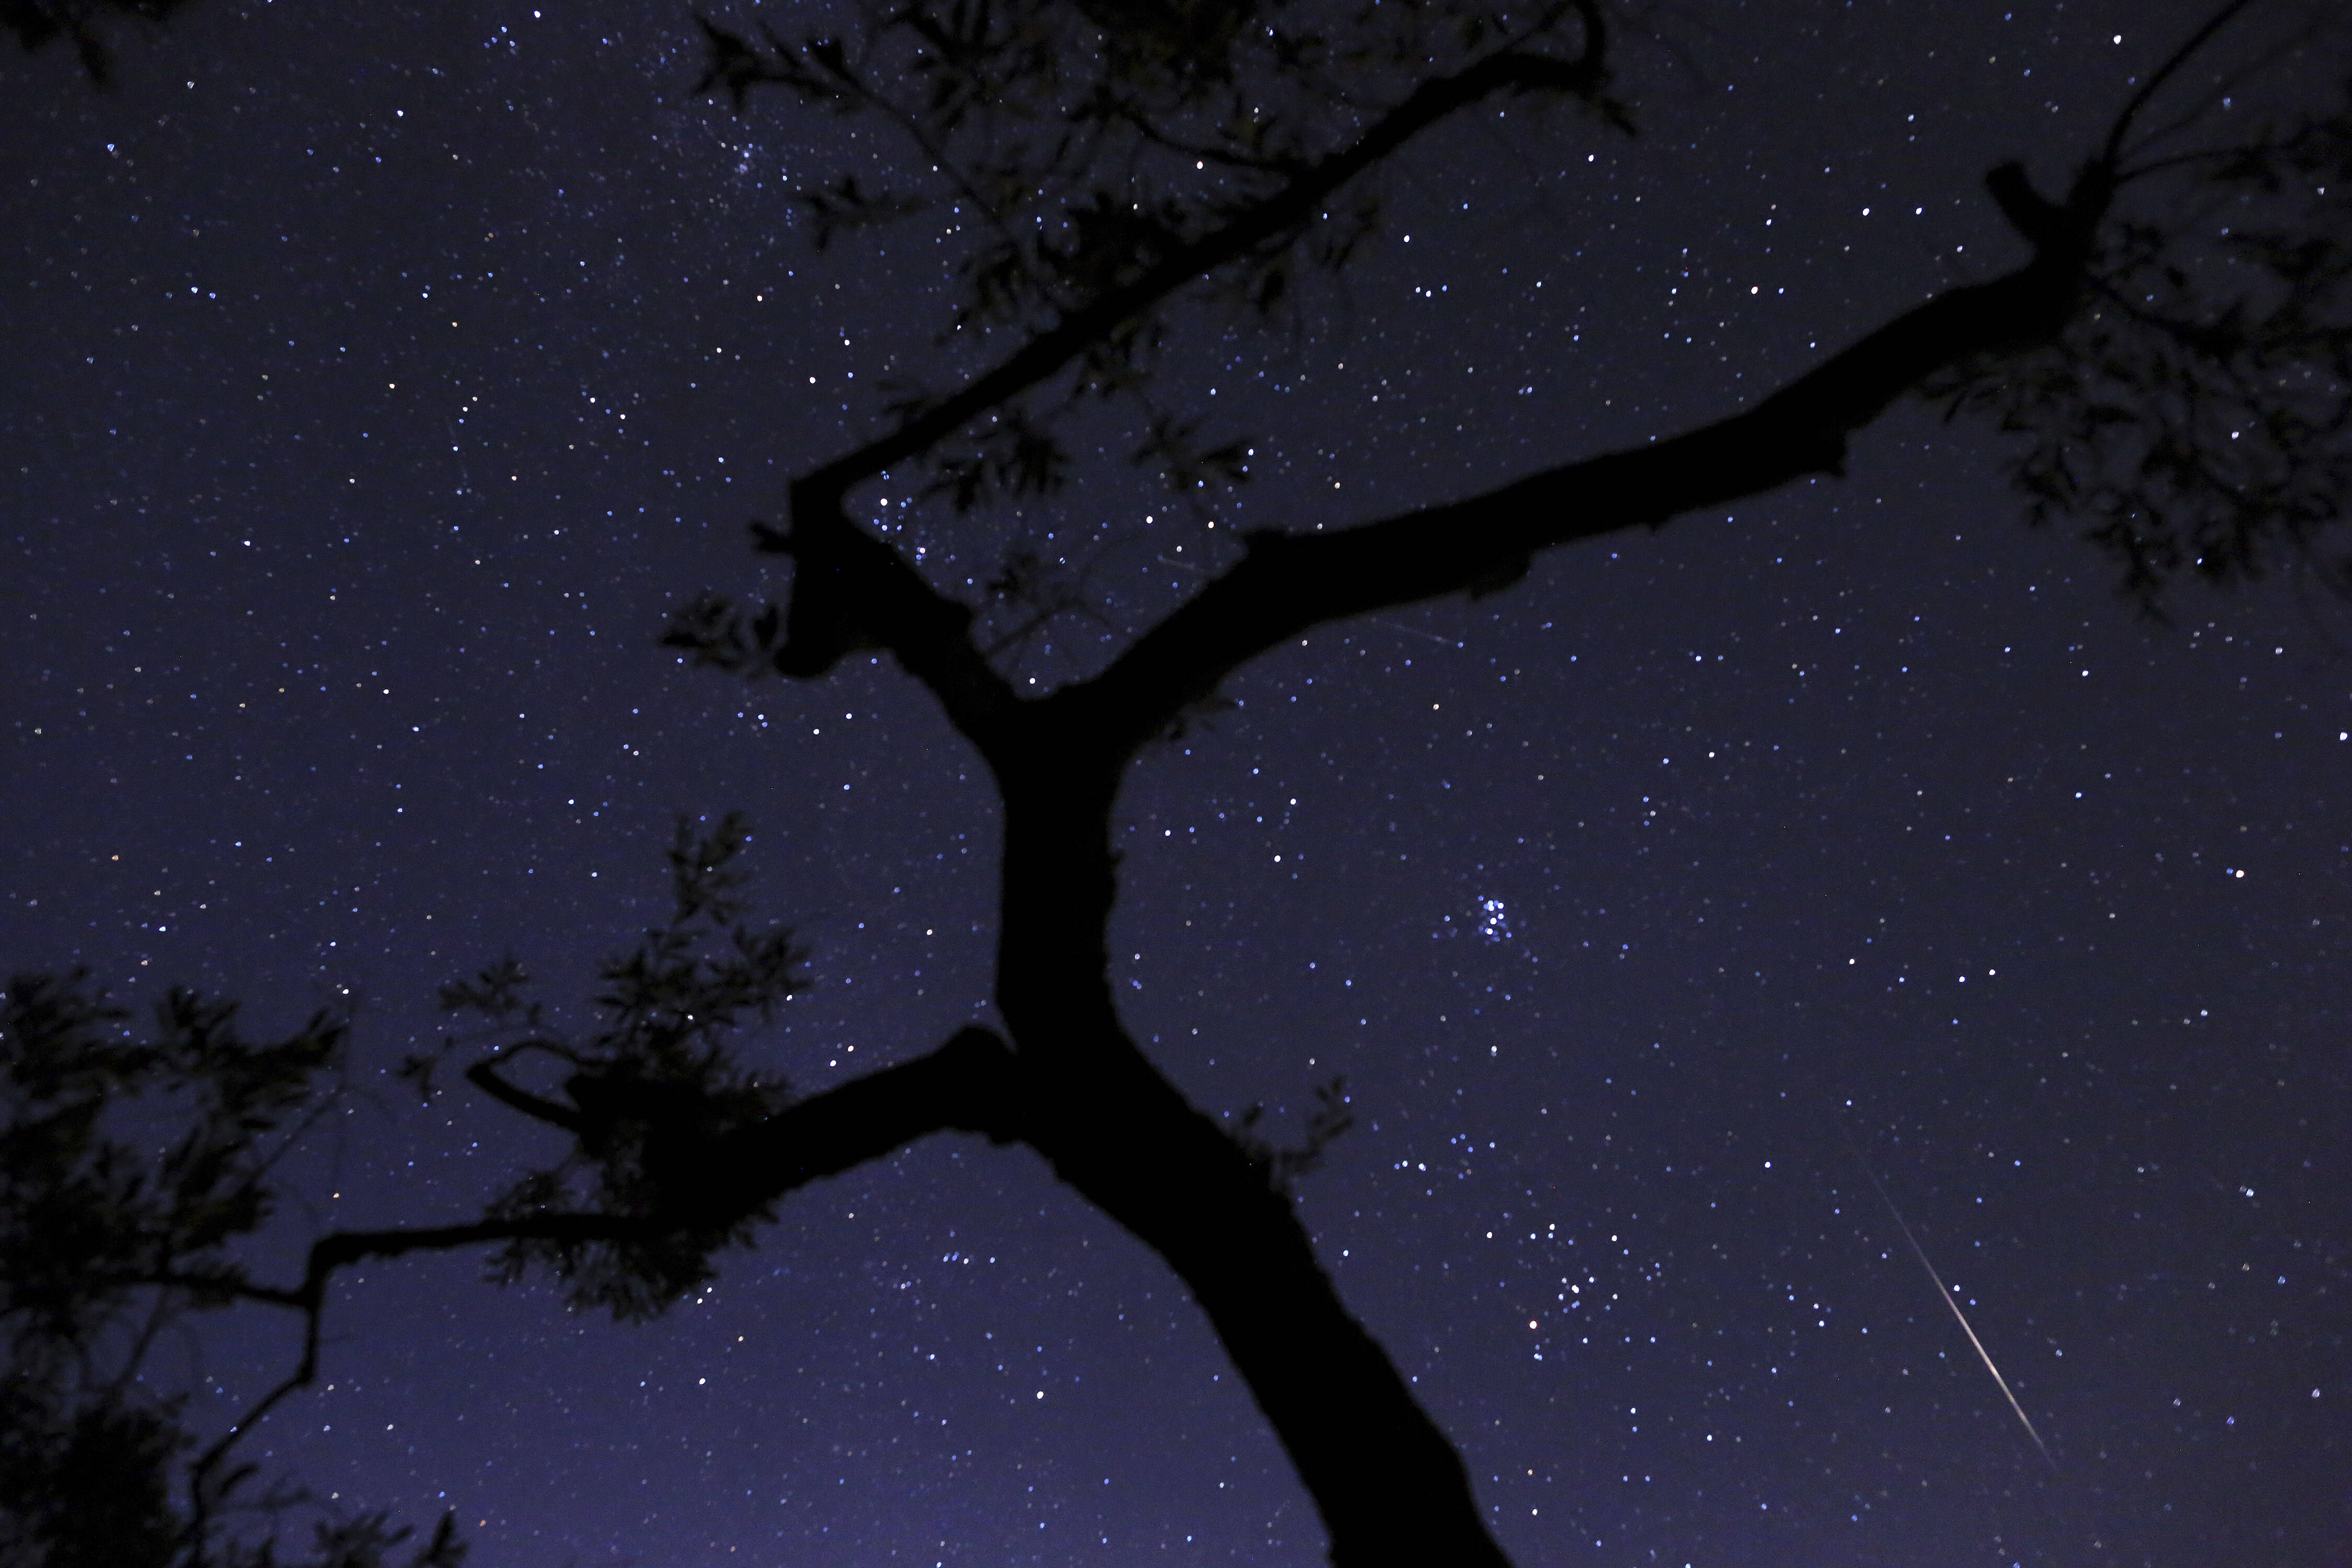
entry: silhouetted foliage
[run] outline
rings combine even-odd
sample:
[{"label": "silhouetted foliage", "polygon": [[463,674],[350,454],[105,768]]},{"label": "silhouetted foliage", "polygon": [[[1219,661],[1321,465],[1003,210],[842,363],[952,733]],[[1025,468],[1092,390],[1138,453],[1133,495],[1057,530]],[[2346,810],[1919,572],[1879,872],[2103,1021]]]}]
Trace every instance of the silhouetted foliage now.
[{"label": "silhouetted foliage", "polygon": [[2025,443],[2011,469],[2035,521],[2074,519],[2088,539],[2120,563],[2124,592],[2153,613],[2169,582],[2185,571],[2221,583],[2254,575],[2284,557],[2309,563],[2340,589],[2352,576],[2323,541],[2352,488],[2352,112],[2345,107],[2268,127],[2241,144],[2167,152],[2163,137],[2122,151],[2115,184],[2148,184],[2204,206],[2210,221],[2195,226],[2158,215],[2122,215],[2103,228],[2088,268],[2089,300],[2053,341],[2027,353],[1967,363],[1927,384],[1955,411],[1985,412]]},{"label": "silhouetted foliage", "polygon": [[105,36],[110,22],[118,18],[157,26],[188,0],[0,0],[0,24],[15,35],[21,47],[30,52],[59,39],[70,46],[90,83],[104,89],[112,81],[113,51]]},{"label": "silhouetted foliage", "polygon": [[[1057,430],[1064,416],[1087,400],[1140,396],[1165,338],[1158,306],[1171,288],[1201,279],[1244,315],[1265,317],[1287,304],[1296,268],[1341,269],[1380,222],[1377,196],[1360,191],[1334,210],[1328,198],[1415,131],[1467,103],[1499,93],[1559,98],[1630,130],[1626,110],[1609,95],[1596,5],[1305,5],[957,1],[876,8],[856,41],[816,33],[790,37],[763,22],[750,35],[701,19],[710,59],[698,90],[721,94],[740,111],[760,89],[779,89],[810,106],[888,121],[919,148],[936,176],[919,187],[878,193],[848,175],[798,191],[816,246],[911,218],[950,219],[973,241],[958,265],[961,295],[940,337],[942,348],[1068,334],[1073,372],[1057,390],[1029,383],[972,405],[908,451],[931,471],[925,490],[968,512],[990,498],[1050,494],[1071,468]],[[1238,439],[1202,447],[1195,423],[1154,414],[1134,461],[1162,469],[1179,491],[1241,478],[1246,448]],[[966,402],[952,392],[905,389],[891,406],[901,432],[930,431],[932,418]]]},{"label": "silhouetted foliage", "polygon": [[[379,1516],[315,1519],[312,1556],[275,1555],[271,1542],[219,1539],[213,1526],[230,1502],[279,1518],[312,1502],[299,1488],[252,1489],[255,1467],[225,1463],[226,1444],[217,1442],[184,1465],[197,1441],[182,1425],[180,1402],[153,1395],[142,1376],[156,1340],[172,1325],[244,1300],[291,1305],[292,1293],[254,1284],[234,1248],[267,1224],[281,1200],[275,1167],[331,1103],[349,1031],[346,1019],[323,1010],[282,1041],[255,1044],[237,1032],[235,1006],[174,989],[158,1003],[143,1033],[81,973],[15,978],[0,1004],[0,1324],[8,1359],[0,1381],[0,1560],[21,1568],[145,1568],[145,1564],[376,1568],[408,1535]],[[447,1519],[409,1561],[413,1568],[455,1568],[463,1552]]]},{"label": "silhouetted foliage", "polygon": [[[174,989],[156,1006],[152,1034],[133,1037],[123,1027],[128,1019],[79,973],[16,979],[0,1008],[8,1121],[0,1132],[0,1310],[10,1333],[11,1368],[54,1376],[102,1352],[107,1339],[123,1331],[142,1287],[166,1281],[190,1291],[197,1305],[221,1305],[247,1282],[226,1248],[262,1226],[277,1202],[270,1169],[314,1109],[318,1081],[339,1063],[346,1035],[344,1021],[323,1012],[286,1041],[253,1046],[235,1031],[235,1006]],[[143,1111],[173,1133],[159,1154],[127,1124]]]},{"label": "silhouetted foliage", "polygon": [[0,1561],[51,1568],[110,1568],[172,1562],[181,1526],[170,1499],[171,1464],[189,1443],[165,1410],[129,1407],[104,1393],[68,1405],[58,1389],[15,1374],[0,1386]]},{"label": "silhouetted foliage", "polygon": [[[793,561],[789,601],[750,607],[705,593],[677,613],[665,642],[696,662],[742,676],[818,679],[846,656],[884,652],[928,689],[990,765],[1003,811],[996,1031],[970,1026],[937,1047],[801,1101],[738,1058],[737,1035],[804,985],[789,932],[752,925],[740,882],[740,820],[671,847],[674,916],[603,969],[597,1026],[583,1039],[554,1032],[513,958],[443,988],[443,1005],[480,1025],[403,1070],[428,1096],[442,1060],[463,1050],[469,1086],[572,1138],[564,1160],[522,1174],[471,1222],[319,1237],[299,1285],[256,1285],[224,1250],[270,1214],[269,1171],[342,1047],[344,1025],[325,1015],[279,1046],[243,1045],[226,1008],[175,993],[142,1040],[80,979],[18,981],[3,1018],[9,1103],[0,1228],[15,1412],[0,1497],[33,1500],[17,1529],[61,1564],[116,1549],[64,1536],[48,1484],[101,1450],[132,1477],[120,1552],[239,1561],[214,1527],[232,1433],[192,1463],[185,1504],[169,1504],[161,1480],[188,1449],[172,1407],[131,1403],[121,1371],[142,1345],[134,1302],[184,1314],[252,1300],[302,1313],[303,1363],[237,1426],[240,1432],[316,1372],[323,1282],[339,1268],[420,1249],[494,1247],[499,1279],[547,1274],[572,1303],[646,1318],[697,1290],[793,1189],[945,1130],[1020,1143],[1169,1263],[1217,1330],[1322,1513],[1337,1563],[1501,1563],[1454,1449],[1337,1295],[1288,1197],[1351,1118],[1343,1084],[1325,1086],[1297,1147],[1191,1107],[1124,1029],[1107,974],[1114,797],[1137,752],[1213,708],[1231,671],[1314,626],[1445,595],[1507,590],[1538,552],[1733,502],[1843,466],[1850,438],[1902,398],[1927,395],[2021,437],[2016,473],[2035,519],[2074,518],[2146,606],[2182,571],[2227,581],[2288,554],[2319,558],[2352,476],[2352,117],[2343,106],[2209,147],[2210,105],[2197,97],[2151,132],[2147,111],[2249,0],[2233,0],[2144,82],[2058,199],[2005,163],[1986,187],[2031,254],[2008,273],[1943,290],[1726,419],[1512,479],[1482,495],[1315,533],[1256,532],[1229,547],[1189,599],[1147,628],[1120,628],[1088,602],[1085,572],[1008,538],[977,603],[933,581],[901,536],[852,520],[849,492],[886,473],[960,515],[1056,490],[1075,468],[1062,429],[1082,405],[1119,404],[1135,423],[1132,457],[1184,495],[1244,479],[1253,437],[1160,410],[1150,396],[1173,310],[1204,306],[1256,322],[1295,308],[1301,277],[1345,269],[1381,226],[1377,172],[1412,137],[1478,103],[1553,104],[1598,136],[1630,134],[1600,3],[1307,5],[1273,0],[912,0],[872,9],[856,40],[699,23],[709,55],[699,88],[748,112],[769,92],[894,128],[929,177],[888,192],[824,176],[797,195],[820,247],[919,215],[965,239],[932,385],[891,390],[872,439],[793,481],[787,518],[752,524],[755,547]],[[1056,689],[1013,675],[1042,627],[1091,615],[1108,662]],[[160,1156],[108,1131],[115,1107],[149,1095],[185,1130]],[[319,1543],[322,1562],[368,1562],[392,1540],[380,1519]],[[446,1522],[416,1561],[455,1561]]]},{"label": "silhouetted foliage", "polygon": [[[697,1153],[726,1134],[761,1122],[791,1102],[782,1079],[745,1070],[734,1058],[728,1039],[750,1016],[771,1022],[778,1006],[807,985],[789,930],[751,927],[738,858],[750,837],[743,818],[731,813],[707,837],[681,820],[669,858],[675,911],[632,952],[602,965],[601,1028],[581,1043],[544,1035],[541,1009],[519,998],[527,977],[511,959],[441,990],[445,1009],[481,1014],[497,1031],[525,1034],[474,1064],[467,1076],[513,1106],[574,1134],[574,1151],[557,1166],[528,1173],[488,1205],[488,1217],[503,1221],[583,1212],[636,1220],[667,1220],[692,1207],[688,1185]],[[605,1308],[624,1321],[652,1318],[711,1279],[713,1253],[750,1242],[754,1221],[773,1216],[763,1206],[717,1224],[658,1224],[622,1238],[523,1235],[509,1240],[494,1274],[509,1281],[542,1268],[562,1283],[573,1306]],[[511,1088],[498,1072],[506,1063],[535,1055],[562,1064],[565,1107]],[[411,1074],[430,1093],[430,1078],[415,1069]]]}]

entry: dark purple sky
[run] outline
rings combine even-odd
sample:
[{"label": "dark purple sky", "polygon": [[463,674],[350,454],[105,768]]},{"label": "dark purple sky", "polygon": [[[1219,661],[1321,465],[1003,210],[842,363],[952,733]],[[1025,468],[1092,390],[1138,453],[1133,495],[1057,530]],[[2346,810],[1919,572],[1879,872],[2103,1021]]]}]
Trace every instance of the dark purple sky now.
[{"label": "dark purple sky", "polygon": [[[1202,1104],[1297,1123],[1315,1083],[1345,1072],[1359,1121],[1300,1196],[1341,1287],[1458,1443],[1520,1564],[2344,1566],[2352,1535],[2347,911],[2352,909],[2352,616],[2292,579],[2227,599],[2190,591],[2169,631],[2136,624],[2085,546],[2025,530],[1988,434],[1907,408],[1858,442],[1850,476],[1544,560],[1514,591],[1321,631],[1233,682],[1234,707],[1141,760],[1125,794],[1118,971],[1131,1026]],[[387,1069],[439,1031],[435,985],[510,951],[564,1004],[659,910],[671,815],[749,812],[759,893],[811,943],[818,984],[746,1054],[813,1089],[988,1018],[995,811],[982,771],[920,690],[887,665],[788,689],[685,671],[655,645],[667,611],[697,589],[773,590],[741,527],[781,506],[782,480],[871,431],[884,373],[929,363],[952,241],[924,228],[814,258],[782,199],[793,179],[904,162],[880,133],[764,102],[740,121],[685,98],[699,60],[683,7],[201,4],[165,35],[125,38],[119,90],[93,96],[56,51],[3,66],[0,956],[15,969],[85,963],[128,997],[178,980],[244,998],[257,1026],[359,998],[352,1101],[310,1154],[316,1210],[288,1215],[281,1258],[320,1227],[461,1218],[549,1141],[457,1092],[423,1111]],[[640,1329],[567,1315],[550,1291],[489,1289],[467,1257],[370,1270],[336,1292],[323,1387],[282,1407],[251,1445],[324,1491],[421,1521],[454,1506],[487,1565],[1314,1563],[1314,1513],[1180,1286],[1023,1152],[941,1138],[802,1195],[705,1299]],[[2199,5],[1661,5],[1624,54],[1642,139],[1513,107],[1432,134],[1389,173],[1390,240],[1287,333],[1186,311],[1160,401],[1257,437],[1256,479],[1209,527],[1112,466],[995,531],[1076,563],[1130,629],[1244,527],[1333,527],[1717,416],[1928,292],[2016,258],[1978,176],[2019,153],[2052,188]],[[289,1361],[292,1324],[255,1313],[173,1349],[160,1367],[222,1420]],[[2049,1447],[2045,1466],[1865,1173],[1881,1179]],[[978,531],[906,508],[877,486],[946,584],[986,565]],[[1076,623],[1023,668],[1048,684],[1103,657]]]}]

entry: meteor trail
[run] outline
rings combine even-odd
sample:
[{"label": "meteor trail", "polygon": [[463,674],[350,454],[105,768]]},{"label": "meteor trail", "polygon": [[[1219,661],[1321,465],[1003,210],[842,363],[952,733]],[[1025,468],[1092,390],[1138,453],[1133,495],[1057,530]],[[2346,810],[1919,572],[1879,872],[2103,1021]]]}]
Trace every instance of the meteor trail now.
[{"label": "meteor trail", "polygon": [[2057,1472],[2055,1462],[2029,1417],[1966,1318],[1954,1295],[1940,1279],[1904,1217],[1857,1145],[1849,1137],[1848,1143],[1870,1182],[1899,1227],[1911,1250],[1936,1286],[1939,1296],[1952,1311],[1967,1337],[2053,1474]]}]

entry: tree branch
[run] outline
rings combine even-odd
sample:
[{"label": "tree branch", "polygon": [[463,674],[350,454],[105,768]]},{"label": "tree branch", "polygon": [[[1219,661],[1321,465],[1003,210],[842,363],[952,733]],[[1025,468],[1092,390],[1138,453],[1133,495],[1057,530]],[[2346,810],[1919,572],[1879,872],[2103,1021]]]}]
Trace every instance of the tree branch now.
[{"label": "tree branch", "polygon": [[1001,1143],[1018,1135],[1024,1118],[1017,1091],[1018,1068],[1002,1039],[989,1030],[968,1026],[934,1050],[913,1060],[872,1073],[719,1137],[704,1156],[673,1175],[669,1201],[677,1215],[697,1226],[731,1222],[811,1182],[885,1156],[930,1132],[951,1130],[980,1132]]},{"label": "tree branch", "polygon": [[2231,21],[2252,4],[2254,0],[2226,0],[2195,33],[2183,42],[2137,90],[2112,124],[2098,161],[2112,169],[2120,163],[2130,129],[2158,90]]},{"label": "tree branch", "polygon": [[448,1226],[331,1234],[312,1244],[301,1284],[292,1289],[247,1286],[236,1293],[243,1297],[297,1308],[304,1313],[303,1348],[297,1368],[245,1411],[197,1459],[188,1474],[192,1535],[202,1540],[210,1512],[209,1479],[236,1442],[289,1394],[315,1380],[318,1366],[325,1285],[335,1269],[373,1257],[395,1257],[415,1250],[444,1250],[484,1242],[530,1237],[619,1240],[646,1230],[644,1221],[593,1215],[555,1215]]},{"label": "tree branch", "polygon": [[1325,534],[1252,533],[1247,555],[1139,639],[1096,679],[1055,694],[1076,726],[1128,752],[1157,734],[1246,659],[1317,625],[1457,593],[1496,592],[1523,574],[1536,552],[1758,495],[1808,474],[1841,472],[1849,437],[1932,373],[1972,355],[2045,342],[2065,324],[2079,297],[2090,228],[2105,210],[2104,184],[2086,177],[2063,208],[2032,195],[2029,209],[2004,168],[1988,180],[2019,213],[2038,252],[2029,264],[1998,279],[1949,290],[1874,331],[1749,410],[1672,438],[1539,472],[1485,494]]},{"label": "tree branch", "polygon": [[584,1127],[583,1121],[574,1109],[535,1096],[511,1084],[498,1075],[491,1062],[484,1061],[469,1065],[465,1073],[466,1079],[502,1104],[524,1115],[579,1135]]},{"label": "tree branch", "polygon": [[1606,38],[1595,4],[1579,0],[1586,26],[1586,49],[1574,61],[1507,49],[1450,76],[1425,81],[1349,147],[1328,155],[1213,230],[1151,264],[1137,278],[1069,311],[995,367],[887,434],[803,477],[793,485],[790,534],[762,533],[765,547],[790,552],[797,561],[785,644],[775,663],[786,676],[814,677],[861,647],[887,648],[940,697],[960,729],[984,746],[1014,700],[1010,689],[968,646],[969,607],[939,595],[892,548],[852,524],[843,503],[851,486],[919,453],[1059,371],[1089,345],[1182,287],[1315,216],[1339,188],[1452,112],[1499,91],[1543,90],[1591,97],[1604,84]]},{"label": "tree branch", "polygon": [[784,676],[807,679],[823,675],[845,656],[859,649],[887,649],[939,699],[954,726],[985,750],[1018,701],[1010,687],[969,642],[971,608],[936,591],[895,548],[851,522],[844,509],[842,490],[803,478],[791,487],[791,534],[761,531],[762,548],[791,553],[795,563],[783,643],[775,655],[775,667]]},{"label": "tree branch", "polygon": [[1415,134],[1462,108],[1503,90],[1547,90],[1573,95],[1596,93],[1605,79],[1605,39],[1595,8],[1586,5],[1587,49],[1574,61],[1507,49],[1452,75],[1424,81],[1353,144],[1323,158],[1214,230],[1171,252],[1126,285],[1107,291],[1027,342],[1006,360],[889,434],[828,464],[807,478],[814,494],[835,493],[921,451],[1051,375],[1091,343],[1177,289],[1316,215],[1340,186],[1391,154]]},{"label": "tree branch", "polygon": [[[161,1273],[119,1281],[215,1292],[299,1310],[304,1316],[303,1351],[294,1371],[266,1393],[199,1456],[190,1472],[191,1519],[200,1531],[210,1513],[209,1479],[236,1443],[290,1394],[316,1380],[326,1285],[337,1270],[365,1260],[518,1240],[626,1242],[741,1218],[798,1186],[883,1156],[929,1132],[950,1129],[981,1131],[1002,1142],[1014,1136],[1023,1118],[1013,1094],[1015,1065],[1001,1038],[971,1026],[924,1057],[856,1079],[721,1138],[704,1157],[669,1177],[682,1199],[648,1216],[578,1213],[539,1215],[446,1226],[333,1233],[312,1243],[301,1282],[291,1289]],[[578,1130],[578,1115],[512,1087],[478,1063],[467,1076],[524,1115]]]},{"label": "tree branch", "polygon": [[111,1288],[153,1288],[163,1290],[183,1290],[193,1296],[224,1298],[295,1308],[307,1304],[299,1289],[257,1285],[239,1277],[214,1277],[166,1269],[98,1274],[87,1277],[90,1283]]},{"label": "tree branch", "polygon": [[1160,1254],[1195,1298],[1296,1468],[1329,1533],[1329,1561],[1353,1568],[1389,1563],[1447,1564],[1447,1568],[1508,1568],[1476,1500],[1464,1462],[1382,1348],[1343,1303],[1292,1203],[1249,1151],[1183,1100],[1113,1025],[1097,1035],[1091,1061],[1072,1062],[1025,1136],[1072,1188]]}]

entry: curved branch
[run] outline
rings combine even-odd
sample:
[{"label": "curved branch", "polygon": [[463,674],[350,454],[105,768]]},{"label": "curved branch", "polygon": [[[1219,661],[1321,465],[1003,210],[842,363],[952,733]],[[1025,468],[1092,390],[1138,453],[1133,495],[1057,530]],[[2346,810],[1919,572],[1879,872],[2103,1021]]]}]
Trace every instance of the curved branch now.
[{"label": "curved branch", "polygon": [[331,1234],[312,1244],[301,1284],[290,1289],[247,1286],[237,1295],[297,1308],[304,1313],[303,1350],[296,1369],[247,1409],[201,1455],[190,1470],[191,1531],[201,1540],[210,1510],[206,1488],[211,1475],[236,1443],[290,1394],[316,1380],[325,1286],[334,1269],[373,1257],[395,1257],[415,1250],[444,1250],[484,1242],[537,1237],[557,1239],[624,1239],[646,1231],[646,1222],[596,1215],[556,1215],[447,1226]]},{"label": "curved branch", "polygon": [[2158,90],[2231,21],[2252,4],[2254,0],[2226,0],[2137,89],[2113,123],[2097,162],[2111,169],[2118,165],[2130,128]]},{"label": "curved branch", "polygon": [[[1002,1142],[1015,1135],[1023,1118],[1013,1092],[1015,1063],[1001,1039],[984,1029],[968,1026],[925,1057],[865,1076],[719,1139],[693,1167],[670,1177],[689,1194],[649,1216],[577,1213],[539,1215],[446,1226],[333,1233],[312,1243],[300,1284],[288,1289],[160,1273],[122,1281],[216,1292],[298,1310],[305,1316],[302,1351],[296,1369],[249,1407],[199,1457],[190,1471],[191,1527],[201,1529],[209,1514],[206,1483],[236,1443],[289,1395],[317,1375],[326,1284],[337,1270],[365,1260],[518,1240],[630,1242],[747,1215],[796,1187],[883,1156],[928,1133],[945,1130],[979,1131]],[[512,1087],[478,1064],[467,1075],[500,1100],[538,1119],[577,1129],[578,1115]]]},{"label": "curved branch", "polygon": [[[369,1259],[513,1240],[627,1241],[705,1224],[713,1213],[737,1218],[799,1186],[885,1155],[929,1132],[950,1130],[981,1131],[1000,1142],[1017,1135],[1020,1121],[1013,1057],[998,1036],[969,1026],[921,1058],[859,1078],[719,1139],[689,1164],[667,1173],[671,1183],[696,1188],[692,1203],[677,1203],[652,1215],[571,1213],[536,1215],[445,1226],[331,1233],[312,1243],[300,1285],[287,1289],[167,1275],[134,1281],[224,1291],[244,1298],[299,1308],[310,1316],[303,1368],[314,1367],[319,1312],[326,1282],[337,1269]],[[543,1107],[550,1103],[511,1089],[516,1097]]]},{"label": "curved branch", "polygon": [[2077,202],[2055,212],[2074,220],[2039,229],[2046,247],[2028,265],[1994,281],[1951,289],[1880,327],[1749,410],[1669,439],[1531,475],[1488,493],[1328,534],[1252,534],[1247,555],[1143,637],[1098,677],[1047,700],[1068,706],[1074,725],[1127,753],[1157,734],[1246,659],[1319,624],[1462,592],[1492,593],[1518,579],[1536,552],[1760,494],[1805,475],[1842,471],[1848,438],[1928,374],[1972,354],[2045,342],[2065,323],[2078,297],[2089,212]]},{"label": "curved branch", "polygon": [[504,1105],[529,1117],[579,1135],[586,1125],[578,1112],[572,1108],[536,1096],[508,1082],[497,1074],[491,1062],[484,1061],[468,1066],[464,1075],[467,1080]]},{"label": "curved branch", "polygon": [[1456,1568],[1508,1568],[1488,1530],[1462,1459],[1379,1342],[1344,1304],[1294,1205],[1244,1149],[1150,1068],[1124,1038],[1107,1038],[1108,1067],[1027,1136],[1064,1181],[1161,1256],[1192,1292],[1293,1462],[1329,1534],[1329,1560],[1336,1564],[1427,1563]]},{"label": "curved branch", "polygon": [[774,657],[775,668],[787,677],[809,679],[823,675],[844,657],[859,649],[887,649],[938,698],[957,729],[986,749],[1017,702],[1012,688],[971,645],[972,608],[935,590],[895,548],[849,521],[840,490],[804,478],[792,486],[790,536],[761,531],[762,548],[792,554],[795,563],[783,643]]},{"label": "curved branch", "polygon": [[862,1077],[719,1138],[693,1167],[673,1178],[675,1212],[698,1225],[737,1219],[807,1184],[885,1156],[934,1131],[978,1131],[1001,1143],[1018,1136],[1024,1120],[1014,1058],[999,1036],[977,1026],[966,1026],[938,1048],[910,1061]]},{"label": "curved branch", "polygon": [[1586,5],[1587,47],[1574,61],[1507,49],[1452,75],[1424,81],[1351,145],[1326,156],[1209,234],[1168,254],[1134,279],[1067,313],[999,364],[898,428],[808,475],[812,495],[835,494],[929,447],[1054,374],[1091,343],[1183,286],[1314,216],[1339,187],[1385,159],[1417,133],[1463,108],[1500,91],[1546,90],[1586,97],[1599,91],[1605,80],[1605,39],[1595,7]]},{"label": "curved branch", "polygon": [[1591,97],[1605,84],[1606,36],[1592,0],[1578,0],[1586,26],[1586,47],[1573,61],[1514,50],[1500,51],[1449,77],[1425,81],[1349,146],[1321,159],[1213,231],[1161,258],[1133,280],[1073,310],[992,369],[893,431],[796,480],[792,489],[790,533],[761,532],[765,547],[791,553],[797,561],[784,643],[774,662],[784,675],[812,679],[859,648],[886,648],[939,697],[960,730],[988,750],[1018,699],[968,643],[971,608],[937,592],[893,548],[852,523],[844,506],[849,487],[926,449],[1061,370],[1088,346],[1183,286],[1313,218],[1339,187],[1391,154],[1412,136],[1460,109],[1501,91],[1549,91]]}]

